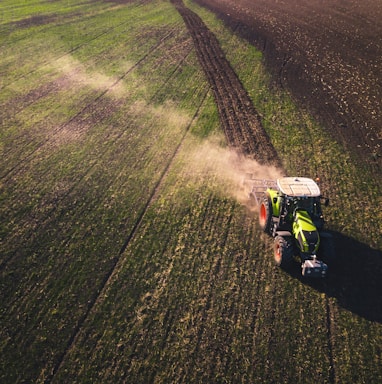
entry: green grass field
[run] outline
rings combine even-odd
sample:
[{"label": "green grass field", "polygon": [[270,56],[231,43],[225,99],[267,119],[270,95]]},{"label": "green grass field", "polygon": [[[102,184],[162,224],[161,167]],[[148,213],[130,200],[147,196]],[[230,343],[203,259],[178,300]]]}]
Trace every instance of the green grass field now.
[{"label": "green grass field", "polygon": [[[9,383],[56,382],[69,383],[147,382],[286,383],[378,383],[382,381],[380,296],[381,214],[380,180],[375,180],[370,170],[345,151],[286,94],[272,88],[260,53],[226,29],[214,16],[187,0],[186,4],[199,14],[217,38],[255,105],[288,173],[321,178],[322,193],[331,199],[331,207],[325,210],[328,227],[348,248],[336,249],[341,261],[349,260],[338,280],[308,283],[273,266],[271,240],[260,234],[256,216],[236,197],[240,190],[241,164],[233,163],[222,132],[212,94],[183,21],[171,3],[165,0],[120,2],[37,1],[7,0],[0,2],[1,25],[0,90],[0,214],[0,382]],[[243,160],[245,164],[265,176],[271,170]]]}]

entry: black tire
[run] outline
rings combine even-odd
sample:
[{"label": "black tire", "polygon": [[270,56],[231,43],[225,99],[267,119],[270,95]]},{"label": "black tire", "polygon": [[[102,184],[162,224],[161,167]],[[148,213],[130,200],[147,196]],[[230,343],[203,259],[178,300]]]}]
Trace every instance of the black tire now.
[{"label": "black tire", "polygon": [[259,212],[259,222],[260,226],[263,231],[264,232],[270,234],[271,230],[272,220],[272,205],[269,197],[265,197],[261,203],[260,205]]},{"label": "black tire", "polygon": [[290,239],[286,238],[283,237],[279,235],[275,237],[274,244],[274,256],[275,264],[280,267],[285,268],[290,265],[293,260],[293,245]]}]

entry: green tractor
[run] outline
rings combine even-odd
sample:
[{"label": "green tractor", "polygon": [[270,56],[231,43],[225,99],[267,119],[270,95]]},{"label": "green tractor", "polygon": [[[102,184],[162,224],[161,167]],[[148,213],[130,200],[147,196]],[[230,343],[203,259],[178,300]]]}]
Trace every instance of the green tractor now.
[{"label": "green tractor", "polygon": [[300,262],[303,276],[310,277],[326,277],[328,268],[327,263],[331,257],[332,249],[330,238],[330,234],[323,232],[324,220],[321,208],[321,200],[327,207],[329,200],[321,196],[320,189],[316,182],[309,178],[297,177],[283,177],[275,181],[250,179],[251,187],[250,196],[255,199],[259,207],[259,221],[261,229],[274,238],[274,257],[276,265],[285,268],[294,260]]}]

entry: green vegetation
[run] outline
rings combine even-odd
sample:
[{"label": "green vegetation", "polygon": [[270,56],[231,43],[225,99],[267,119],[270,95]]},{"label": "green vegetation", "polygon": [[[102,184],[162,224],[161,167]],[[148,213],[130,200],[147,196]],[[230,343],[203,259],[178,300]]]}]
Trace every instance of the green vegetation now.
[{"label": "green vegetation", "polygon": [[[23,1],[1,1],[0,116],[0,147],[2,158],[0,166],[0,325],[0,382],[42,382],[300,382],[333,381],[378,383],[382,378],[380,355],[382,324],[369,318],[357,299],[349,300],[351,281],[339,291],[305,283],[274,267],[271,258],[271,240],[261,236],[255,218],[227,192],[228,188],[216,174],[195,162],[195,150],[208,140],[224,143],[214,102],[183,20],[169,1],[133,2]],[[247,89],[288,172],[322,177],[322,190],[330,196],[333,205],[327,213],[329,227],[369,252],[371,247],[382,249],[378,234],[381,212],[377,212],[379,183],[302,111],[297,110],[288,96],[271,89],[259,52],[233,35],[209,13],[187,1],[219,39],[226,54]],[[370,283],[362,281],[357,294],[369,293]],[[348,201],[348,193],[363,204],[355,205]]]}]

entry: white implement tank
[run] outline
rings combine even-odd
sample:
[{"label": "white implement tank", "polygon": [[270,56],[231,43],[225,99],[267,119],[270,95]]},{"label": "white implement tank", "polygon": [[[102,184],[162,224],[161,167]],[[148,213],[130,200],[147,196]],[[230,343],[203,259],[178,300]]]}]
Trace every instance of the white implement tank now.
[{"label": "white implement tank", "polygon": [[299,177],[285,177],[277,179],[277,185],[279,190],[284,194],[288,196],[295,197],[319,197],[321,193],[319,188],[315,181],[309,178]]},{"label": "white implement tank", "polygon": [[249,197],[253,197],[258,205],[265,192],[268,188],[280,191],[284,195],[292,197],[298,197],[302,198],[307,197],[319,197],[321,194],[319,187],[315,181],[309,178],[303,177],[283,177],[276,180],[258,179],[254,178],[249,173],[242,183],[248,188]]}]

